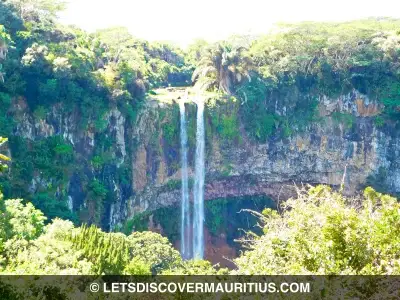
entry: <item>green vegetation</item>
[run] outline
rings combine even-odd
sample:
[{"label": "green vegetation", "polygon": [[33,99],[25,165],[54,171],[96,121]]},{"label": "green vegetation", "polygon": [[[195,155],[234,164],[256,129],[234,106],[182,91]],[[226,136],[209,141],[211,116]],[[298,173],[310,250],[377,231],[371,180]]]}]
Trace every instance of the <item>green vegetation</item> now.
[{"label": "green vegetation", "polygon": [[[8,42],[10,38],[8,34],[7,34],[3,25],[0,25],[0,81],[4,81],[4,76],[2,72],[2,67],[1,60],[5,58],[7,53],[7,42]],[[1,172],[8,167],[4,162],[11,160],[6,156],[0,153],[0,172]],[[0,95],[1,103],[0,101],[1,109],[4,104],[9,104],[10,100],[10,98],[6,95],[2,94]],[[7,141],[7,139],[0,136],[0,149]],[[2,125],[1,122],[0,125]]]},{"label": "green vegetation", "polygon": [[[260,233],[256,226],[257,218],[250,214],[240,210],[244,209],[260,211],[266,208],[274,208],[275,206],[271,199],[263,196],[253,196],[251,197],[240,197],[216,199],[212,201],[206,201],[205,206],[205,225],[207,229],[212,236],[218,236],[222,233],[226,235],[228,243],[235,248],[239,245],[234,241],[242,236],[242,230],[253,230],[258,233]],[[161,228],[161,233],[165,236],[173,243],[179,240],[180,228],[180,208],[175,206],[163,207],[150,212],[148,211],[135,215],[132,219],[128,220],[121,229],[125,234],[129,234],[133,232],[141,232],[149,230],[149,225],[155,228]],[[150,216],[152,223],[150,224]]]},{"label": "green vegetation", "polygon": [[46,118],[47,112],[45,108],[46,107],[40,106],[39,106],[34,110],[33,114],[35,118],[35,119],[40,120],[42,120]]},{"label": "green vegetation", "polygon": [[237,47],[226,42],[221,42],[210,47],[206,47],[201,54],[197,67],[192,76],[192,81],[196,82],[196,85],[200,90],[215,89],[231,95],[234,91],[234,85],[242,82],[245,77],[250,77],[249,72],[251,65],[250,60],[243,53],[245,48]]},{"label": "green vegetation", "polygon": [[95,274],[130,274],[127,272],[135,272],[132,274],[146,275],[158,273],[164,269],[167,269],[175,264],[180,260],[179,253],[171,247],[166,238],[163,238],[157,234],[149,232],[140,233],[136,232],[128,236],[120,233],[105,233],[93,226],[89,228],[83,227],[75,230],[70,238],[76,251],[83,251],[84,256],[93,264]]},{"label": "green vegetation", "polygon": [[[56,218],[48,225],[44,224],[45,218],[40,210],[35,209],[30,202],[24,205],[21,200],[1,200],[0,265],[1,273],[14,274],[145,274],[263,274],[358,274],[362,275],[379,274],[400,274],[400,265],[398,265],[400,216],[400,205],[397,199],[377,192],[371,188],[366,188],[362,197],[346,198],[339,192],[333,192],[328,186],[319,186],[300,190],[297,198],[290,199],[282,204],[280,212],[265,207],[262,215],[255,212],[251,215],[263,225],[263,232],[254,232],[254,224],[244,228],[251,230],[243,242],[248,250],[244,251],[235,261],[238,269],[231,271],[224,269],[217,270],[208,261],[189,261],[183,262],[178,253],[165,238],[156,233],[135,231],[127,235],[120,233],[106,233],[94,226],[75,227],[70,221],[64,221]],[[208,207],[215,215],[223,212],[214,204]],[[263,205],[258,199],[255,208],[260,209]],[[229,203],[225,198],[223,205]]]},{"label": "green vegetation", "polygon": [[144,212],[139,214],[135,216],[131,219],[125,222],[122,230],[125,234],[129,234],[133,232],[141,232],[149,230],[150,221],[150,217],[152,217],[153,226],[161,226],[163,235],[167,237],[170,242],[174,243],[179,239],[180,227],[180,209],[174,206],[170,207],[166,207],[160,208],[152,212]]},{"label": "green vegetation", "polygon": [[[0,153],[0,172],[1,172],[8,168],[8,165],[5,163],[10,161],[10,158]],[[0,148],[8,141],[7,139],[0,136]]]},{"label": "green vegetation", "polygon": [[216,270],[214,266],[208,261],[204,260],[191,260],[189,261],[183,261],[175,267],[171,269],[164,272],[163,275],[200,275],[198,274],[205,275],[229,275],[229,270],[223,268]]},{"label": "green vegetation", "polygon": [[21,200],[10,200],[4,201],[0,193],[1,208],[0,256],[1,258],[0,273],[13,274],[112,274],[135,274],[144,275],[160,273],[165,270],[177,267],[182,262],[178,252],[172,248],[168,240],[155,233],[147,232],[142,233],[136,232],[127,236],[121,233],[106,233],[93,226],[89,227],[84,226],[76,228],[71,222],[61,220],[57,218],[45,227],[43,213],[33,207],[32,203],[22,204]]},{"label": "green vegetation", "polygon": [[239,121],[237,111],[237,106],[234,102],[233,105],[228,105],[213,107],[209,108],[208,112],[209,116],[210,131],[218,136],[220,141],[225,144],[230,145],[240,142]]},{"label": "green vegetation", "polygon": [[[145,148],[146,184],[154,183],[161,156],[167,162],[163,172],[170,176],[179,170],[179,111],[175,102],[188,86],[191,97],[199,91],[206,100],[207,151],[216,139],[222,148],[238,146],[247,136],[260,143],[287,138],[320,121],[320,97],[334,98],[356,90],[382,106],[368,118],[381,130],[397,131],[400,118],[400,21],[395,19],[368,19],[343,23],[317,23],[283,24],[270,34],[249,40],[241,37],[211,44],[199,40],[185,51],[167,43],[148,42],[135,38],[124,28],[110,28],[91,33],[69,26],[60,26],[55,17],[64,7],[64,2],[57,0],[7,0],[0,3],[0,152],[0,186],[7,199],[23,198],[5,201],[0,193],[0,273],[9,274],[228,274],[228,270],[219,270],[206,261],[183,261],[171,244],[178,241],[180,209],[168,207],[136,215],[120,228],[124,233],[109,232],[111,205],[117,203],[117,195],[125,201],[135,195],[133,167],[134,151],[143,142],[131,139],[138,130],[140,110],[158,101],[161,107],[171,108],[151,112],[155,125]],[[268,198],[219,199],[206,203],[206,226],[213,237],[224,233],[231,244],[241,236],[237,228],[251,231],[245,245],[248,249],[235,261],[238,268],[232,274],[399,274],[400,228],[399,204],[394,198],[381,194],[389,187],[382,185],[388,172],[380,168],[367,181],[368,187],[361,198],[349,199],[323,185],[300,191],[298,198],[289,200],[279,211],[271,210],[273,204]],[[328,117],[348,131],[354,130],[359,123],[356,117],[338,108]],[[189,149],[195,149],[195,105],[187,105]],[[238,213],[242,207],[260,211],[266,207],[260,220],[264,227],[263,233],[255,227],[258,214]],[[230,176],[232,169],[231,160],[223,156],[222,176]],[[180,188],[180,181],[170,179],[161,189],[172,191]],[[165,237],[148,231],[150,225],[160,226]],[[74,196],[72,210],[68,196],[72,188]],[[190,152],[190,162],[195,154]]]},{"label": "green vegetation", "polygon": [[346,113],[334,112],[333,114],[332,112],[332,117],[335,122],[342,124],[346,127],[344,128],[352,128],[355,118],[352,114]]},{"label": "green vegetation", "polygon": [[223,233],[227,238],[227,242],[233,247],[238,248],[237,240],[243,235],[243,231],[251,230],[252,232],[261,233],[257,227],[257,223],[258,219],[247,211],[242,210],[248,210],[261,211],[266,208],[275,208],[275,203],[270,199],[264,196],[250,196],[248,197],[237,197],[217,199],[206,202],[205,209],[206,219],[206,226],[212,236],[217,236]]},{"label": "green vegetation", "polygon": [[8,44],[10,41],[10,37],[6,30],[4,26],[0,24],[0,81],[3,82],[4,82],[4,75],[2,71],[3,65],[2,67],[1,60],[5,59],[8,51]]},{"label": "green vegetation", "polygon": [[[364,20],[342,23],[316,23],[284,24],[272,33],[245,44],[238,51],[233,43],[226,42],[210,45],[200,52],[200,58],[194,76],[198,85],[211,90],[220,90],[236,96],[241,99],[240,115],[247,131],[255,140],[264,141],[275,133],[285,137],[297,130],[301,130],[310,123],[316,121],[317,103],[315,97],[322,95],[334,97],[347,93],[354,89],[385,105],[382,117],[383,122],[399,120],[399,71],[397,62],[400,47],[399,20],[387,19],[366,19]],[[345,118],[346,127],[351,127],[350,120]]]},{"label": "green vegetation", "polygon": [[[124,28],[110,28],[90,34],[74,27],[61,26],[56,20],[56,14],[64,8],[64,1],[52,0],[9,0],[0,2],[0,118],[0,135],[10,137],[9,147],[13,157],[10,176],[0,176],[0,185],[7,197],[19,197],[35,202],[51,219],[57,216],[80,222],[88,222],[103,226],[103,217],[113,200],[111,185],[113,180],[129,191],[131,168],[130,157],[115,170],[109,171],[117,163],[120,154],[114,150],[115,136],[105,132],[109,125],[108,114],[111,109],[118,109],[127,121],[126,132],[133,129],[139,109],[144,105],[146,91],[163,86],[174,85],[189,85],[193,67],[186,64],[183,51],[165,43],[150,43],[135,38]],[[86,201],[88,205],[76,216],[68,211],[66,194],[70,178],[74,174],[79,177],[84,194],[79,201]],[[64,140],[63,128],[73,125],[88,136],[94,134],[94,152],[91,158],[87,157],[86,149],[79,149],[72,139]],[[24,138],[26,132],[22,129],[15,135],[16,124],[33,122],[34,130],[32,138]],[[21,120],[22,116],[14,111],[17,102],[34,120]],[[165,137],[171,147],[176,141],[176,133],[165,129]],[[174,161],[174,152],[166,151],[170,161]],[[75,124],[63,124],[72,116]],[[88,168],[93,168],[95,172],[91,177]],[[44,132],[36,135],[36,130]],[[127,144],[127,149],[133,145]]]},{"label": "green vegetation", "polygon": [[[383,167],[380,167],[376,172],[368,176],[365,183],[364,187],[368,187],[369,186],[373,188],[378,192],[383,193],[387,192],[390,188],[387,183],[388,173],[387,169]],[[400,193],[396,193],[398,194],[394,194],[394,196],[400,197]]]},{"label": "green vegetation", "polygon": [[[14,136],[9,140],[9,146],[13,155],[13,171],[10,176],[9,182],[11,186],[12,191],[18,191],[18,195],[12,194],[15,196],[25,198],[29,196],[29,185],[34,177],[35,172],[40,172],[40,180],[46,180],[48,189],[50,191],[63,183],[68,177],[73,169],[74,155],[71,145],[65,143],[61,136],[56,136],[34,142],[29,142],[28,140]],[[10,191],[6,191],[8,196]]]},{"label": "green vegetation", "polygon": [[250,249],[235,261],[238,267],[238,274],[341,274],[346,275],[399,274],[400,268],[398,257],[400,242],[399,238],[400,220],[400,205],[396,198],[381,194],[370,188],[366,188],[362,197],[351,199],[343,197],[341,193],[332,191],[328,186],[317,186],[306,191],[300,189],[298,198],[289,200],[283,204],[281,214],[269,209],[264,210],[262,220],[264,224],[263,235],[246,244]]},{"label": "green vegetation", "polygon": [[136,215],[131,219],[127,220],[124,225],[121,229],[122,232],[128,235],[129,234],[133,232],[142,232],[148,230],[148,223],[149,219],[148,219],[151,214],[151,212],[144,212]]},{"label": "green vegetation", "polygon": [[[127,155],[122,163],[120,152],[116,150],[116,135],[111,131],[114,120],[110,115],[111,109],[118,109],[126,121],[124,135],[131,135],[140,110],[150,98],[170,105],[180,97],[189,85],[189,95],[195,95],[198,89],[207,100],[206,118],[207,124],[207,149],[211,149],[212,137],[218,137],[222,147],[231,147],[243,142],[242,127],[253,140],[261,142],[277,138],[285,138],[305,129],[314,122],[318,122],[318,98],[323,95],[333,97],[355,89],[384,105],[384,111],[374,118],[378,127],[396,123],[399,118],[399,75],[398,65],[400,42],[398,30],[399,21],[390,19],[368,19],[344,23],[315,23],[283,24],[274,32],[256,39],[238,37],[211,44],[198,40],[185,51],[164,43],[151,43],[135,38],[124,28],[105,29],[90,34],[79,29],[58,24],[55,17],[64,6],[62,1],[50,0],[43,1],[35,0],[26,1],[8,0],[0,3],[0,60],[1,68],[0,97],[0,110],[4,112],[0,117],[0,135],[9,137],[12,156],[12,174],[0,178],[0,185],[7,197],[19,197],[38,203],[40,198],[52,203],[39,205],[46,215],[58,216],[45,207],[59,207],[60,216],[66,217],[66,190],[72,174],[77,174],[85,194],[78,202],[91,201],[83,213],[79,212],[77,222],[93,222],[104,227],[103,218],[113,201],[113,192],[97,193],[92,181],[100,183],[105,190],[112,191],[115,183],[125,188],[125,197],[130,197],[132,172],[131,155]],[[150,148],[153,156],[162,156],[167,162],[167,174],[173,174],[179,167],[179,112],[175,104],[171,109],[160,112],[155,119],[156,131],[151,138]],[[21,129],[16,133],[17,125],[28,122],[17,112],[16,107],[20,107],[33,115],[33,126],[47,131],[29,139],[21,137]],[[83,148],[81,143],[66,135],[62,128],[71,124],[63,124],[71,115],[85,138],[92,138],[93,151]],[[195,148],[195,105],[188,105],[188,135],[190,150]],[[348,131],[355,123],[355,117],[335,111],[331,117]],[[126,150],[132,150],[138,142],[130,141],[125,146]]]}]

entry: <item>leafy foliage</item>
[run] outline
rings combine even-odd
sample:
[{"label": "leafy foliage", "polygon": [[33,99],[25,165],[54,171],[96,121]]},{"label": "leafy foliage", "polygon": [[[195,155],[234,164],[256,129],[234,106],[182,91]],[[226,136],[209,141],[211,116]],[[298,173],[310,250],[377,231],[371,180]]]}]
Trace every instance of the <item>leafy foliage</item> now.
[{"label": "leafy foliage", "polygon": [[15,200],[7,200],[5,203],[6,210],[5,211],[5,217],[9,226],[6,230],[8,231],[8,237],[15,237],[21,239],[29,240],[37,238],[42,232],[44,224],[43,223],[46,217],[44,217],[42,212],[34,208],[34,206],[30,203],[23,205],[22,200],[19,199]]},{"label": "leafy foliage", "polygon": [[355,117],[353,115],[345,113],[334,112],[332,115],[333,120],[337,121],[336,122],[344,124],[345,127],[350,128],[353,126],[354,121]]},{"label": "leafy foliage", "polygon": [[4,249],[4,246],[7,241],[24,240],[31,240],[37,238],[43,231],[45,217],[41,211],[35,209],[31,203],[24,205],[20,199],[12,200],[8,200],[4,202],[2,193],[0,193],[0,222],[1,226],[0,235],[0,255]]},{"label": "leafy foliage", "polygon": [[128,236],[127,239],[130,244],[129,251],[132,256],[138,257],[143,261],[150,265],[150,269],[153,274],[159,273],[163,270],[172,268],[181,261],[181,258],[178,251],[173,248],[172,247],[167,238],[160,236],[159,234],[147,231],[141,233],[135,232]]},{"label": "leafy foliage", "polygon": [[268,209],[264,210],[261,220],[264,224],[264,234],[246,245],[251,248],[236,260],[239,274],[347,274],[369,275],[386,274],[399,274],[400,268],[398,257],[399,247],[400,210],[398,201],[392,197],[378,193],[371,188],[365,189],[363,196],[358,198],[350,199],[344,197],[338,192],[333,192],[328,186],[317,186],[306,191],[300,189],[298,198],[289,200],[282,205],[283,213],[279,214],[275,211]]},{"label": "leafy foliage", "polygon": [[213,266],[209,261],[203,260],[192,260],[188,261],[184,261],[173,269],[168,270],[163,273],[163,275],[226,275],[229,273],[227,269],[216,269],[216,266]]},{"label": "leafy foliage", "polygon": [[65,1],[55,0],[7,0],[12,6],[16,8],[18,13],[25,22],[32,21],[36,19],[40,19],[43,21],[50,18],[55,17],[57,13],[65,8]]},{"label": "leafy foliage", "polygon": [[97,274],[120,274],[139,271],[137,272],[147,274],[154,273],[158,273],[164,269],[170,268],[180,260],[180,256],[178,252],[172,248],[167,239],[162,237],[156,233],[146,232],[141,233],[135,232],[128,236],[120,233],[105,233],[93,226],[89,227],[83,227],[75,230],[71,238],[75,249],[83,251],[85,257],[92,262],[95,268],[94,271]]},{"label": "leafy foliage", "polygon": [[222,110],[222,106],[214,108],[210,108],[209,114],[210,116],[210,131],[215,132],[218,136],[222,143],[226,143],[227,145],[231,145],[240,141],[240,133],[239,129],[240,125],[237,110],[238,110],[237,105],[233,104],[234,105],[224,105]]},{"label": "leafy foliage", "polygon": [[201,58],[192,76],[192,81],[195,81],[198,88],[207,90],[211,88],[219,90],[231,95],[234,91],[234,85],[243,81],[250,76],[249,73],[251,66],[251,61],[243,54],[245,49],[241,47],[237,47],[227,42],[221,42],[207,47],[201,55]]},{"label": "leafy foliage", "polygon": [[[10,36],[7,33],[4,26],[0,24],[0,62],[2,61],[1,60],[5,59],[8,51],[8,47],[7,45],[10,40]],[[0,81],[4,81],[4,75],[2,72],[2,67],[1,63],[0,64]]]},{"label": "leafy foliage", "polygon": [[44,234],[34,241],[28,242],[22,240],[18,244],[10,245],[7,249],[7,253],[9,261],[4,273],[13,274],[21,274],[46,275],[51,274],[64,275],[93,274],[92,270],[93,266],[83,255],[82,251],[76,251],[73,247],[72,243],[65,238],[73,228],[73,224],[71,222],[55,219],[52,224],[47,225],[44,229]]},{"label": "leafy foliage", "polygon": [[[0,153],[0,172],[6,170],[8,166],[4,163],[10,161],[10,158]],[[0,136],[0,147],[1,147],[8,141],[7,139]]]},{"label": "leafy foliage", "polygon": [[[112,28],[98,31],[90,34],[77,28],[58,24],[55,15],[64,8],[64,1],[54,0],[8,0],[0,2],[0,73],[4,75],[4,83],[0,81],[0,111],[0,135],[10,137],[9,144],[13,159],[11,163],[12,173],[0,178],[0,184],[5,194],[10,197],[19,197],[31,200],[51,218],[58,216],[76,221],[74,214],[68,212],[66,193],[71,176],[76,173],[82,185],[83,199],[73,201],[78,202],[86,201],[88,205],[79,212],[77,221],[101,224],[113,200],[111,185],[113,180],[124,188],[124,196],[129,197],[131,180],[132,164],[127,161],[114,170],[115,162],[120,154],[112,149],[115,137],[108,134],[110,111],[118,109],[126,123],[127,135],[134,125],[139,111],[143,105],[146,91],[161,86],[190,84],[191,68],[185,63],[184,51],[165,43],[151,43],[134,38],[126,28]],[[95,135],[93,160],[88,162],[78,144],[61,132],[71,117],[80,131]],[[34,126],[53,128],[43,138],[27,139],[21,137],[16,127],[22,120],[14,108],[19,102],[24,110],[33,116]],[[166,138],[171,133],[171,144],[176,140],[176,133],[166,131]],[[96,172],[91,177],[87,171],[91,167]],[[62,115],[60,122],[54,120],[57,114]],[[126,148],[133,146],[127,143]]]},{"label": "leafy foliage", "polygon": [[[355,89],[372,97],[376,97],[386,105],[388,112],[397,111],[396,99],[399,70],[397,61],[400,47],[399,36],[397,30],[399,21],[388,19],[367,19],[352,22],[332,24],[328,23],[315,23],[285,24],[274,34],[267,35],[255,41],[249,49],[249,55],[257,67],[256,70],[268,91],[273,94],[284,86],[294,88],[302,92],[335,96],[350,90]],[[259,98],[261,102],[265,98]],[[261,89],[257,89],[258,94]]]},{"label": "leafy foliage", "polygon": [[[344,23],[316,23],[284,24],[273,33],[250,41],[243,38],[211,44],[199,40],[185,52],[167,43],[151,43],[135,38],[124,28],[110,28],[90,34],[76,28],[59,25],[54,18],[64,7],[64,0],[7,0],[0,3],[0,135],[10,137],[9,145],[13,160],[0,153],[0,171],[4,172],[10,162],[12,172],[0,176],[1,185],[6,195],[27,199],[0,201],[0,248],[2,272],[17,274],[226,274],[205,261],[183,261],[167,239],[146,231],[150,213],[146,212],[127,222],[124,229],[127,234],[104,232],[96,226],[75,228],[72,222],[56,219],[62,217],[76,222],[101,225],[115,197],[112,190],[117,180],[127,196],[132,195],[132,161],[126,156],[124,163],[115,167],[118,154],[112,152],[116,137],[108,135],[108,117],[111,110],[117,109],[128,122],[125,129],[128,136],[133,130],[138,113],[145,104],[146,92],[158,87],[190,85],[192,80],[198,88],[215,91],[230,101],[227,105],[207,112],[209,132],[215,133],[225,145],[241,142],[241,124],[253,139],[262,142],[278,137],[287,137],[316,121],[318,96],[334,97],[355,89],[384,105],[383,113],[375,117],[375,124],[383,129],[399,120],[400,106],[400,49],[399,20],[385,19],[369,19]],[[239,274],[399,274],[399,206],[395,199],[368,188],[362,198],[348,199],[326,187],[315,187],[286,202],[282,215],[272,210],[264,210],[264,234],[246,245],[251,248],[236,260]],[[32,113],[35,125],[47,125],[56,107],[63,114],[75,116],[80,129],[94,136],[94,150],[87,158],[71,140],[67,141],[58,133],[31,140],[16,135],[16,124],[21,121],[16,106]],[[175,110],[160,121],[151,142],[167,160],[169,173],[176,171],[179,113]],[[253,224],[255,219],[236,215],[236,206],[224,199],[206,205],[208,229],[216,236],[224,226],[231,241],[238,236],[232,229],[231,222]],[[152,213],[156,224],[161,223],[170,241],[177,240],[179,211],[172,206]],[[67,187],[73,175],[78,178],[83,205],[79,208],[79,218],[67,205]],[[355,123],[352,115],[335,112],[330,116],[348,129]],[[194,118],[188,123],[189,143],[193,147],[195,134]],[[179,183],[172,180],[163,186],[167,190],[179,189]],[[375,187],[385,173],[380,170],[370,181]],[[230,164],[225,162],[226,175],[230,174]],[[0,137],[0,147],[5,145],[6,139]],[[50,223],[45,225],[46,215]]]},{"label": "leafy foliage", "polygon": [[[366,188],[362,197],[349,199],[325,186],[318,186],[304,190],[300,190],[298,198],[289,200],[282,204],[281,214],[267,207],[259,216],[263,226],[263,235],[248,234],[245,244],[249,249],[235,260],[238,267],[232,274],[358,274],[362,275],[375,274],[400,274],[398,259],[399,247],[399,203],[395,198],[381,194],[370,188]],[[121,233],[106,233],[92,225],[75,228],[71,222],[54,219],[52,223],[44,226],[44,215],[30,204],[23,205],[20,200],[8,200],[2,204],[1,233],[1,250],[4,274],[131,274],[218,275],[228,274],[228,270],[219,268],[206,261],[183,261],[178,253],[164,237],[152,232],[134,232],[128,236]]]}]

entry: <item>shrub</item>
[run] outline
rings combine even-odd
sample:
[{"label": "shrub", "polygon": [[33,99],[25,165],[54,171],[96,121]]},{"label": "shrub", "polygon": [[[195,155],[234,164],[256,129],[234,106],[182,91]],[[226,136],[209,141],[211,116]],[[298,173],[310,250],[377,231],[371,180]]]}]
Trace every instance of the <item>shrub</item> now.
[{"label": "shrub", "polygon": [[355,116],[349,113],[345,113],[335,112],[333,113],[332,114],[332,118],[335,122],[343,124],[345,127],[346,128],[351,128],[353,125],[355,121]]},{"label": "shrub", "polygon": [[344,198],[340,192],[333,192],[328,186],[318,186],[307,190],[303,189],[298,191],[298,197],[290,199],[282,205],[282,214],[270,209],[265,210],[261,219],[264,225],[264,235],[245,243],[251,249],[235,260],[238,267],[238,274],[322,274],[326,275],[339,274],[347,275],[354,274],[361,275],[400,274],[400,263],[398,259],[398,254],[400,250],[400,204],[395,198],[381,194],[370,188],[366,188],[362,197]]}]

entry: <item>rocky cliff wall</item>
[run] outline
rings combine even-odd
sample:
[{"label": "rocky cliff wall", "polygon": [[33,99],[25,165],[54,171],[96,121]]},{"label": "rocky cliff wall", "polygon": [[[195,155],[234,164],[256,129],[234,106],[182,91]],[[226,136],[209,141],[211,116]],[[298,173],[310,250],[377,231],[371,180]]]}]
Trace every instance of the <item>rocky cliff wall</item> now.
[{"label": "rocky cliff wall", "polygon": [[[390,124],[376,126],[375,117],[381,110],[381,105],[354,91],[349,94],[334,98],[320,97],[318,101],[318,112],[320,120],[307,126],[306,130],[296,131],[289,137],[272,136],[264,143],[258,143],[250,139],[240,122],[240,142],[227,144],[223,142],[216,136],[212,136],[207,140],[206,183],[205,196],[207,200],[218,198],[254,195],[266,195],[277,201],[286,199],[295,193],[293,184],[327,184],[339,187],[344,177],[346,194],[353,194],[376,178],[376,183],[392,193],[400,193],[400,133]],[[88,207],[89,196],[82,174],[87,178],[96,178],[104,182],[113,199],[104,204],[102,220],[112,229],[137,213],[179,203],[180,191],[179,143],[166,130],[179,126],[176,117],[176,105],[162,103],[149,99],[139,113],[134,124],[130,124],[117,108],[110,109],[102,118],[105,125],[101,132],[102,139],[111,141],[112,145],[107,154],[112,158],[99,169],[93,166],[91,159],[98,151],[98,134],[90,122],[84,129],[80,125],[80,111],[65,112],[61,105],[52,107],[43,119],[35,118],[21,98],[14,104],[12,113],[16,122],[15,135],[34,141],[59,134],[74,147],[76,162],[81,166],[80,172],[70,172],[65,190],[69,207],[76,212]],[[49,178],[45,180],[36,172],[29,189],[33,192],[49,185]],[[332,115],[336,112],[352,114],[355,119],[351,125],[335,121]],[[119,180],[117,175],[122,167],[129,171],[129,182]],[[284,105],[275,108],[277,114],[284,114],[287,109]],[[196,108],[191,105],[188,118],[195,118],[190,113]],[[188,175],[193,176],[192,167]],[[190,156],[193,161],[193,152]]]},{"label": "rocky cliff wall", "polygon": [[[380,173],[384,172],[386,175],[381,185],[387,187],[388,192],[400,193],[400,137],[398,132],[389,126],[379,127],[375,126],[374,117],[380,110],[379,104],[354,91],[350,94],[333,99],[322,96],[319,100],[319,113],[322,119],[308,127],[306,131],[295,134],[287,138],[271,138],[264,144],[255,143],[248,138],[243,128],[241,128],[242,140],[240,144],[231,146],[222,145],[218,139],[214,137],[208,146],[210,151],[206,162],[206,199],[252,195],[266,195],[276,200],[285,200],[295,192],[293,184],[326,184],[339,187],[344,177],[345,189],[346,194],[354,194]],[[135,212],[173,204],[179,201],[179,190],[166,190],[163,184],[169,180],[179,180],[179,172],[148,183],[145,177],[141,178],[140,173],[136,173],[136,181],[145,183],[141,191],[131,198],[128,205],[129,215],[133,215]],[[351,127],[334,120],[330,115],[335,112],[350,113],[356,117]],[[137,158],[146,157],[146,147],[142,147]],[[144,160],[140,158],[137,162],[143,168],[149,169]],[[162,168],[153,171],[163,173]],[[193,175],[193,169],[188,173]]]}]

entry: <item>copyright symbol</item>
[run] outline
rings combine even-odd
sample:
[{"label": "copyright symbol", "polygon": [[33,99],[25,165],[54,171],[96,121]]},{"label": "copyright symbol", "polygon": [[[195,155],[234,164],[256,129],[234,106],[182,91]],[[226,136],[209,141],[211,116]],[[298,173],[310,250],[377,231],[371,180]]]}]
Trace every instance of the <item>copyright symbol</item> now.
[{"label": "copyright symbol", "polygon": [[91,283],[90,286],[90,291],[94,293],[97,293],[99,291],[100,287],[98,283]]}]

